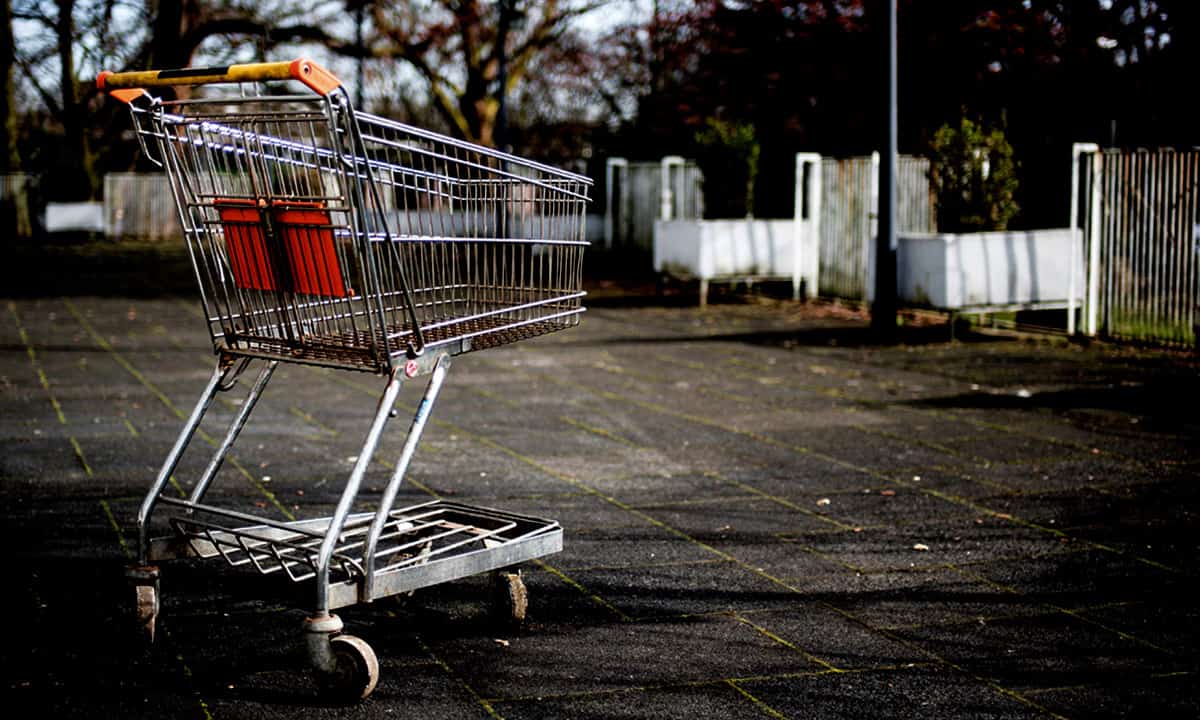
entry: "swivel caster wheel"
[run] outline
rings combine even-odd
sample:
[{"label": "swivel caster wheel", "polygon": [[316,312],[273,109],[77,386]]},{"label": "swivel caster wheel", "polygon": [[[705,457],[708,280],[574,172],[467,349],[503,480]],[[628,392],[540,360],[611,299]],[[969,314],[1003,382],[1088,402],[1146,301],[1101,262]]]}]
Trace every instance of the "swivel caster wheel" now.
[{"label": "swivel caster wheel", "polygon": [[142,640],[148,644],[152,644],[155,638],[156,624],[160,608],[159,569],[152,566],[135,566],[126,569],[126,576],[134,587],[134,614],[137,630]]},{"label": "swivel caster wheel", "polygon": [[508,570],[496,572],[493,577],[494,598],[493,605],[493,610],[499,620],[518,625],[525,621],[528,606],[528,596],[526,587],[519,571]]},{"label": "swivel caster wheel", "polygon": [[335,667],[331,673],[318,673],[317,677],[323,692],[332,699],[345,702],[355,702],[367,698],[375,688],[379,678],[379,663],[373,649],[363,640],[355,636],[342,634],[330,638],[330,649],[335,661]]}]

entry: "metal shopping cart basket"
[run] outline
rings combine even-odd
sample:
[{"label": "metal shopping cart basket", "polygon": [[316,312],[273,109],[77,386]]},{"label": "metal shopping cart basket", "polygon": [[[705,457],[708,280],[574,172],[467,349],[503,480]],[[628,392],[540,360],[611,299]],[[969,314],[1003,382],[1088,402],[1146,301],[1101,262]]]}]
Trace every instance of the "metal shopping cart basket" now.
[{"label": "metal shopping cart basket", "polygon": [[[501,572],[515,616],[523,614],[524,590],[519,575],[505,570],[561,549],[562,531],[557,522],[440,500],[403,508],[394,507],[397,493],[453,357],[575,326],[583,310],[581,284],[589,179],[354,110],[338,80],[315,63],[303,60],[210,68],[100,74],[98,86],[129,105],[142,151],[166,171],[189,249],[217,362],[213,373],[139,509],[138,564],[127,571],[136,589],[137,619],[152,640],[159,608],[158,561],[181,557],[212,557],[313,585],[313,611],[303,627],[309,657],[324,688],[355,699],[368,696],[378,679],[378,664],[370,645],[345,633],[333,610],[481,573]],[[288,522],[204,502],[210,486],[280,362],[302,363],[385,375],[386,383],[360,451],[331,517]],[[185,499],[164,491],[215,395],[230,390],[249,363],[262,365],[221,441]],[[372,513],[351,512],[404,380],[430,377],[395,467]],[[168,100],[153,97],[147,88],[225,84],[231,92]],[[168,516],[169,536],[150,538],[150,522],[155,513]]]}]

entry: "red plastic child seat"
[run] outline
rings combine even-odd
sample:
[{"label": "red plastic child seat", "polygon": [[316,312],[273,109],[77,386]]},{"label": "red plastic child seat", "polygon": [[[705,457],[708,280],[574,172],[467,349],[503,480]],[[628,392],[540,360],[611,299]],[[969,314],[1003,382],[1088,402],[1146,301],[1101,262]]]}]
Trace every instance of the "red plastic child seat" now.
[{"label": "red plastic child seat", "polygon": [[271,202],[271,218],[281,241],[282,256],[280,268],[266,240],[266,226],[262,207],[253,199],[219,198],[214,201],[225,233],[228,255],[236,286],[245,289],[271,291],[280,290],[327,297],[345,297],[354,293],[345,286],[334,241],[333,227],[330,216],[323,203],[277,200]]}]

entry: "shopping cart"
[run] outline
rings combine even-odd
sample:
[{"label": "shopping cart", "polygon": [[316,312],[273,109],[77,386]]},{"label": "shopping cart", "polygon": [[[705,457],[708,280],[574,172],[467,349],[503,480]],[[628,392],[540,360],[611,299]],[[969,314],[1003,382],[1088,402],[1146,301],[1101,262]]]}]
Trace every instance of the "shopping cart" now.
[{"label": "shopping cart", "polygon": [[[309,657],[324,688],[342,696],[365,698],[377,683],[378,662],[368,643],[344,633],[334,610],[481,573],[496,573],[513,617],[524,615],[525,590],[515,565],[561,550],[562,532],[557,522],[441,500],[396,509],[396,496],[454,356],[573,327],[583,313],[581,283],[589,179],[354,110],[338,80],[312,61],[125,73],[101,73],[97,85],[129,106],[142,152],[166,171],[188,245],[217,365],[137,513],[138,563],[127,571],[136,590],[137,619],[152,640],[160,603],[158,561],[182,557],[210,557],[314,585],[313,611],[303,627]],[[331,517],[279,520],[205,501],[205,495],[281,361],[373,373],[387,377],[368,432]],[[169,481],[216,394],[230,390],[249,363],[262,367],[187,498],[168,492]],[[430,378],[383,494],[363,494],[363,480],[405,380],[426,375]],[[211,85],[237,89],[235,94],[193,89],[194,98],[168,100],[152,97],[146,88]],[[151,519],[167,514],[168,535],[151,539]],[[358,500],[371,501],[374,512],[351,512]]]}]

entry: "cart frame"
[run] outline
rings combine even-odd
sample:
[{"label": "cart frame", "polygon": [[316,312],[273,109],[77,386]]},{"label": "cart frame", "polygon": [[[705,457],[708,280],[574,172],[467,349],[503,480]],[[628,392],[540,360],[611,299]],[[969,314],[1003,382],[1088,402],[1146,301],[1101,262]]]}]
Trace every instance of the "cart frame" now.
[{"label": "cart frame", "polygon": [[[369,645],[343,631],[333,610],[484,572],[501,571],[562,549],[562,530],[557,522],[441,500],[395,509],[400,487],[455,356],[571,327],[579,322],[588,178],[353,110],[337,77],[309,60],[129,73],[100,73],[98,86],[129,106],[142,151],[166,171],[187,241],[217,364],[136,514],[139,561],[128,569],[142,631],[152,641],[160,604],[158,561],[181,557],[222,557],[227,563],[314,584],[313,610],[304,627],[309,657],[324,688],[348,698],[365,698],[375,686],[379,665]],[[331,517],[282,521],[205,502],[205,497],[281,361],[368,372],[387,378],[365,439]],[[262,366],[187,499],[164,493],[216,395],[232,389],[252,361]],[[351,513],[405,380],[429,377],[393,471],[372,513]],[[145,89],[235,83],[241,94],[166,100],[152,96]],[[518,573],[502,572],[512,616],[523,617],[525,592]],[[152,518],[169,509],[170,535],[152,538]],[[302,82],[312,94],[279,94],[286,81]]]}]

